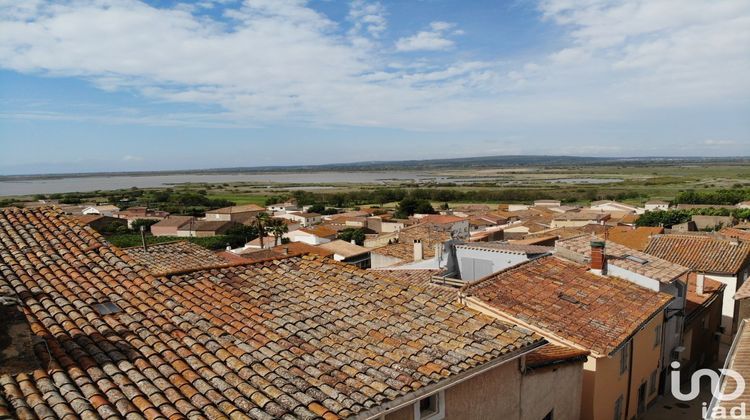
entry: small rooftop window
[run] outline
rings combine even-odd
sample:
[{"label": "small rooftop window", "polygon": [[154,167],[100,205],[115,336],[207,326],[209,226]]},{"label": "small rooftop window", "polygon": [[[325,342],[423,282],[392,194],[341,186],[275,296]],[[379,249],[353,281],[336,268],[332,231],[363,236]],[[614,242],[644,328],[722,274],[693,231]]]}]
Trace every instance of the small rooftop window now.
[{"label": "small rooftop window", "polygon": [[123,310],[119,306],[112,302],[108,301],[107,302],[94,304],[92,307],[98,313],[102,316],[121,312]]},{"label": "small rooftop window", "polygon": [[575,298],[574,297],[563,293],[559,293],[558,297],[562,300],[566,301],[570,303],[577,304],[575,305],[580,304],[580,301]]},{"label": "small rooftop window", "polygon": [[648,260],[636,256],[630,255],[624,255],[624,258],[637,263],[641,264],[645,264],[649,262]]}]

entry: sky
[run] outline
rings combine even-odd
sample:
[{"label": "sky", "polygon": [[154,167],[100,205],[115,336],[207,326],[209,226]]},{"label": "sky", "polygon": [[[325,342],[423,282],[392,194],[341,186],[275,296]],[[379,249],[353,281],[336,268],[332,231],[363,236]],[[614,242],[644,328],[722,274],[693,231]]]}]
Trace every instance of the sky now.
[{"label": "sky", "polygon": [[0,0],[0,174],[186,169],[527,154],[594,156],[750,156],[750,0],[508,0],[335,1],[331,0],[203,0],[199,1],[73,0],[59,2]]}]

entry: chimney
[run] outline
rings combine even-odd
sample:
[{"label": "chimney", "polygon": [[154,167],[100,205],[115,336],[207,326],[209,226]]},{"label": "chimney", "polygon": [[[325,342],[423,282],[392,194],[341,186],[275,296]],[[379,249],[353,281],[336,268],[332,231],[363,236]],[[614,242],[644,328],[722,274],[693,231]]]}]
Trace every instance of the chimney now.
[{"label": "chimney", "polygon": [[696,293],[700,296],[704,295],[704,285],[705,277],[704,273],[697,273],[696,278]]},{"label": "chimney", "polygon": [[288,247],[283,247],[282,249],[282,253],[283,255],[287,255],[289,254],[289,250]]},{"label": "chimney", "polygon": [[227,243],[226,250],[227,251],[231,251],[232,247],[228,244]]},{"label": "chimney", "polygon": [[350,243],[356,245],[356,240],[352,239],[351,238]]},{"label": "chimney", "polygon": [[423,254],[424,256],[422,240],[418,239],[415,239],[413,244],[414,254],[414,261],[419,261],[423,260]]},{"label": "chimney", "polygon": [[730,237],[729,240],[730,245],[734,246],[738,246],[739,244],[739,237]]},{"label": "chimney", "polygon": [[591,241],[591,263],[590,267],[591,271],[597,274],[602,275],[606,274],[606,266],[605,245],[605,241]]},{"label": "chimney", "polygon": [[442,261],[443,248],[441,243],[437,243],[439,244],[435,244],[434,249],[434,254],[437,258],[438,262]]}]

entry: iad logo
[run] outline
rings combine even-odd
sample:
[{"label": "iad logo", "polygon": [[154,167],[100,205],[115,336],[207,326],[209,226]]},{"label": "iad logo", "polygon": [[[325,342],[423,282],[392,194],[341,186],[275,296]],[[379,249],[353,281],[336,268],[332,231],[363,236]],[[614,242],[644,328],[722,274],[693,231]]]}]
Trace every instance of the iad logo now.
[{"label": "iad logo", "polygon": [[[700,392],[700,379],[705,376],[709,378],[712,395],[716,401],[731,401],[736,399],[744,393],[745,385],[745,380],[739,373],[731,369],[719,369],[719,372],[735,381],[736,387],[731,393],[724,393],[720,388],[720,374],[710,369],[700,369],[692,374],[690,384],[690,388],[688,393],[682,393],[680,386],[681,382],[679,369],[680,363],[676,361],[671,363],[673,370],[670,374],[671,386],[672,393],[675,398],[682,401],[691,401],[696,399]],[[740,404],[734,405],[729,408],[721,406],[713,406],[709,408],[706,402],[702,403],[703,419],[710,419],[718,418],[727,419],[735,419],[746,418],[746,407],[744,402]]]},{"label": "iad logo", "polygon": [[719,369],[719,371],[726,376],[731,377],[736,383],[736,387],[734,391],[725,395],[719,388],[720,374],[710,369],[702,369],[698,370],[691,375],[690,389],[688,393],[684,393],[680,390],[681,376],[679,371],[680,363],[675,361],[670,364],[673,369],[671,373],[671,387],[673,396],[677,399],[683,401],[692,401],[699,395],[700,389],[700,381],[701,377],[705,376],[709,378],[711,386],[711,391],[715,399],[722,401],[730,401],[736,399],[744,392],[745,386],[744,378],[737,372],[731,369]]}]

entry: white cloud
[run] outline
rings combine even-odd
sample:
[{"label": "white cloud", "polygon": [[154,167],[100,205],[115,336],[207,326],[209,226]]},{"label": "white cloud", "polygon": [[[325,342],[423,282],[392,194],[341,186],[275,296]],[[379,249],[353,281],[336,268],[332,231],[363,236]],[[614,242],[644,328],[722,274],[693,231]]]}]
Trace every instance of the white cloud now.
[{"label": "white cloud", "polygon": [[[228,21],[215,19],[186,8],[153,7],[137,0],[72,0],[58,5],[39,1],[0,0],[0,68],[37,75],[77,77],[107,91],[130,91],[154,100],[203,105],[219,111],[162,115],[110,113],[101,117],[119,123],[131,123],[214,126],[259,126],[277,124],[376,126],[417,130],[525,128],[531,125],[625,120],[653,114],[650,110],[710,109],[718,104],[731,107],[746,106],[750,91],[750,8],[748,0],[635,0],[624,3],[600,0],[543,0],[539,7],[548,23],[561,26],[566,33],[559,51],[481,61],[456,48],[455,58],[438,61],[406,58],[381,44],[388,29],[386,9],[379,3],[360,0],[352,3],[346,22],[338,23],[310,8],[304,0],[252,0],[220,6]],[[436,21],[420,32],[395,42],[398,51],[444,50],[456,47],[451,37],[461,32],[450,22]],[[45,113],[39,110],[15,109],[1,118],[26,115],[29,119],[64,119],[66,112]],[[69,118],[90,119],[95,117],[71,111]]]},{"label": "white cloud", "polygon": [[[395,44],[396,50],[405,52],[416,51],[432,51],[445,50],[454,47],[455,42],[445,37],[447,31],[453,28],[456,24],[440,21],[435,21],[430,24],[430,30],[426,31],[421,31],[414,35],[398,39]],[[460,34],[459,31],[455,31],[454,34]]]},{"label": "white cloud", "polygon": [[378,2],[368,2],[364,0],[354,0],[351,4],[348,16],[348,19],[353,22],[352,33],[358,33],[364,30],[372,36],[378,37],[387,29],[386,11],[382,4]]}]

